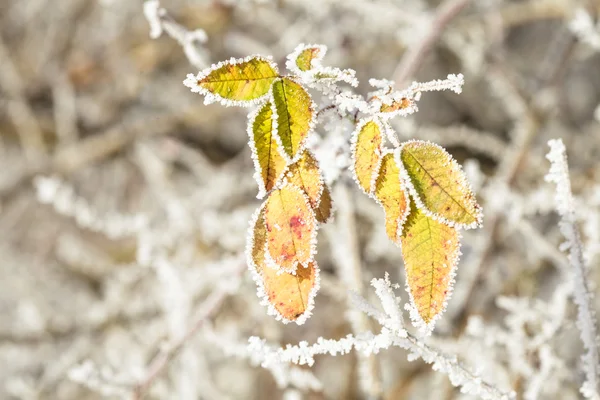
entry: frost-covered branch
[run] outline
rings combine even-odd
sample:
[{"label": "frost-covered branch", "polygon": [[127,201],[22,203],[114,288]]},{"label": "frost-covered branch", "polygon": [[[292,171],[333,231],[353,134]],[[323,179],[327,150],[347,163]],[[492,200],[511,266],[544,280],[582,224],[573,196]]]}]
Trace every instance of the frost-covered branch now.
[{"label": "frost-covered branch", "polygon": [[484,399],[514,399],[514,393],[506,393],[481,379],[481,377],[462,366],[455,356],[449,356],[431,347],[403,328],[401,312],[398,306],[399,300],[392,291],[396,286],[391,284],[386,276],[386,279],[375,279],[371,282],[382,302],[385,313],[381,313],[360,296],[354,293],[353,298],[358,309],[377,319],[383,326],[379,335],[368,332],[357,335],[350,334],[343,338],[337,340],[320,338],[313,344],[303,341],[296,345],[287,344],[283,349],[267,344],[266,340],[250,336],[248,350],[256,354],[262,360],[261,365],[266,368],[278,363],[289,363],[312,366],[315,362],[315,355],[345,355],[353,350],[365,355],[377,354],[381,350],[394,346],[402,348],[410,352],[408,356],[409,362],[420,358],[427,363],[432,364],[432,368],[447,375],[454,386],[460,387],[462,392],[479,396]]},{"label": "frost-covered branch", "polygon": [[182,47],[186,56],[191,64],[195,67],[202,69],[209,65],[209,57],[207,51],[196,44],[204,44],[207,40],[207,36],[205,31],[201,29],[197,29],[193,31],[189,31],[184,27],[171,19],[166,10],[160,6],[159,0],[147,0],[143,6],[144,14],[150,26],[150,38],[155,39],[161,36],[163,31],[178,42]]},{"label": "frost-covered branch", "polygon": [[562,245],[562,250],[569,250],[569,261],[573,269],[574,279],[574,299],[578,309],[577,325],[581,333],[581,338],[586,352],[583,357],[583,365],[587,379],[581,389],[582,394],[587,398],[598,398],[598,391],[600,376],[600,362],[598,350],[598,339],[597,326],[593,303],[593,296],[589,289],[587,281],[587,270],[585,265],[583,247],[576,223],[574,198],[572,194],[565,147],[561,139],[549,140],[550,152],[546,155],[551,164],[550,170],[546,177],[547,181],[556,183],[556,191],[555,200],[557,210],[561,217],[559,225],[561,232],[567,241]]}]

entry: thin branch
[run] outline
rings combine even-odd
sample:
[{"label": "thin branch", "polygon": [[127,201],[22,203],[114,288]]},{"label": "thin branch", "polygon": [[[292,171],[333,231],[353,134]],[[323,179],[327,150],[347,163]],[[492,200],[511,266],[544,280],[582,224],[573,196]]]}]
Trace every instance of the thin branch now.
[{"label": "thin branch", "polygon": [[448,25],[470,2],[470,0],[447,0],[437,8],[435,15],[431,23],[429,30],[420,42],[417,42],[409,48],[396,68],[392,76],[397,85],[401,86],[414,75],[424,59]]}]

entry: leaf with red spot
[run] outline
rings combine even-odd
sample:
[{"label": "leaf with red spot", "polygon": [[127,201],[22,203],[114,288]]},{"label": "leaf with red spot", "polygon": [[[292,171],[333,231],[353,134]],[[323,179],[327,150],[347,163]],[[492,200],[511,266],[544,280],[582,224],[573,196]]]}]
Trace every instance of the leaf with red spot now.
[{"label": "leaf with red spot", "polygon": [[306,266],[312,261],[316,250],[316,237],[317,229],[315,216],[308,199],[302,190],[292,185],[288,184],[270,193],[265,205],[265,222],[267,231],[266,252],[267,263],[275,269],[291,273],[295,273],[299,265]]},{"label": "leaf with red spot", "polygon": [[255,215],[250,227],[250,231],[247,249],[248,264],[258,287],[258,292],[263,304],[268,306],[269,314],[274,315],[285,323],[293,321],[300,325],[310,316],[314,303],[314,298],[318,289],[318,278],[319,270],[316,262],[310,262],[306,268],[302,267],[293,274],[274,270],[266,265],[265,250],[267,238],[267,230],[265,222],[265,210],[262,206]]}]

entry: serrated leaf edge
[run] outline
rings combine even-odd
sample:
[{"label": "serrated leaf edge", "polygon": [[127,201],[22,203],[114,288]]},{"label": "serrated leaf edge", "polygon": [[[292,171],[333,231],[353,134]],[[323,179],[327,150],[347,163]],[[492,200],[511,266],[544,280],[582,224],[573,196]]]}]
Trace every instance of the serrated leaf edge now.
[{"label": "serrated leaf edge", "polygon": [[228,107],[232,106],[249,107],[261,103],[268,95],[268,93],[255,99],[249,100],[235,100],[227,99],[197,84],[197,82],[205,78],[211,73],[220,68],[226,65],[236,65],[249,62],[254,59],[267,62],[276,73],[279,74],[278,66],[273,61],[271,56],[251,55],[246,57],[237,59],[233,58],[218,63],[201,71],[199,71],[197,75],[191,74],[187,74],[186,78],[182,83],[194,93],[198,93],[205,96],[205,104],[212,103],[214,99],[224,106]]},{"label": "serrated leaf edge", "polygon": [[466,230],[478,228],[482,226],[483,216],[483,212],[481,206],[474,200],[474,204],[476,211],[476,221],[469,224],[456,222],[448,219],[437,213],[435,213],[427,208],[422,200],[419,196],[401,159],[400,155],[405,145],[413,143],[421,143],[434,146],[441,150],[448,155],[451,164],[457,167],[460,173],[461,179],[470,192],[474,193],[470,184],[466,178],[460,164],[441,146],[430,141],[416,140],[412,139],[402,143],[395,155],[396,161],[399,165],[401,178],[404,182],[410,193],[411,197],[414,201],[417,208],[427,216],[437,221],[458,229],[466,229]]}]

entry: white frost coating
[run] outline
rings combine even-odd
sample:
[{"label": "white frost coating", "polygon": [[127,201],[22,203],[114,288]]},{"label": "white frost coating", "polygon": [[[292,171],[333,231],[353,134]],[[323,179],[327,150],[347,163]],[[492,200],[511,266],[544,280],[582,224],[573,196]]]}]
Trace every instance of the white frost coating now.
[{"label": "white frost coating", "polygon": [[[311,233],[309,254],[307,263],[299,263],[297,260],[291,270],[281,267],[271,255],[268,248],[268,240],[265,241],[264,249],[266,266],[279,272],[279,274],[288,273],[295,276],[298,265],[307,268],[311,262],[315,262],[314,258],[317,252],[317,237],[319,225],[316,219],[315,213],[310,204],[310,200],[303,190],[288,182],[287,179],[283,179],[280,186],[275,187],[271,194],[275,193],[275,191],[283,188],[289,186],[289,188],[295,190],[304,198],[305,206],[311,215],[314,228]],[[268,198],[265,204],[268,202]]]},{"label": "white frost coating", "polygon": [[378,156],[379,156],[377,165],[372,172],[370,184],[370,189],[368,192],[364,190],[358,179],[355,168],[356,162],[357,161],[356,156],[358,137],[361,131],[366,124],[373,121],[377,126],[382,136],[382,143],[383,141],[383,137],[384,127],[380,121],[376,118],[366,118],[360,120],[351,136],[351,146],[350,150],[351,158],[350,169],[354,180],[360,189],[366,194],[371,197],[374,190],[375,182],[378,176],[383,156],[383,148],[381,145],[378,151],[379,152]]},{"label": "white frost coating", "polygon": [[265,207],[266,202],[264,202],[254,213],[251,218],[249,225],[249,229],[247,237],[246,252],[247,263],[253,279],[257,286],[257,295],[261,301],[260,304],[267,307],[267,314],[275,317],[279,321],[285,324],[294,322],[298,325],[304,324],[308,318],[312,315],[312,311],[314,307],[314,300],[320,287],[319,268],[315,260],[313,261],[314,267],[314,283],[309,294],[306,307],[305,312],[294,321],[289,320],[282,316],[270,302],[267,294],[265,290],[263,280],[260,274],[252,256],[252,251],[255,245],[254,230],[256,224]]},{"label": "white frost coating", "polygon": [[134,236],[147,229],[148,225],[148,216],[141,214],[123,214],[112,212],[99,214],[85,199],[76,195],[73,188],[56,177],[51,177],[39,176],[34,179],[34,185],[37,192],[37,198],[40,203],[52,205],[56,212],[65,216],[72,217],[79,226],[93,231],[105,234],[109,239],[117,239]]},{"label": "white frost coating", "polygon": [[457,230],[458,240],[459,245],[455,252],[449,256],[450,270],[448,286],[446,296],[439,312],[427,323],[422,318],[419,313],[413,296],[408,283],[408,277],[406,273],[406,283],[405,288],[409,296],[410,301],[409,304],[405,304],[404,308],[409,312],[410,318],[413,324],[419,331],[422,336],[427,336],[431,335],[437,321],[439,320],[446,310],[448,302],[452,295],[455,282],[455,278],[459,261],[462,254],[460,250],[460,241],[462,238],[460,231]]},{"label": "white frost coating", "polygon": [[429,217],[437,221],[458,229],[474,229],[482,226],[483,218],[483,212],[481,207],[477,204],[474,195],[472,201],[476,211],[476,221],[470,224],[459,223],[448,219],[438,214],[433,212],[426,207],[415,188],[407,171],[402,162],[400,155],[406,145],[413,143],[418,143],[435,147],[441,150],[447,156],[450,167],[458,173],[459,179],[459,185],[463,185],[465,189],[472,193],[473,191],[471,186],[462,170],[462,168],[444,148],[430,141],[414,140],[410,140],[403,143],[398,149],[398,151],[395,155],[396,161],[400,170],[400,176],[416,205],[419,210]]},{"label": "white frost coating", "polygon": [[316,57],[311,60],[311,69],[321,67],[321,62],[325,55],[327,51],[327,47],[325,45],[317,44],[306,44],[300,43],[294,50],[294,51],[287,56],[286,64],[286,68],[291,72],[296,75],[302,75],[309,71],[303,71],[298,68],[296,61],[299,56],[303,51],[308,49],[315,48],[319,50]]},{"label": "white frost coating", "polygon": [[600,50],[600,23],[595,25],[592,17],[584,8],[578,8],[575,12],[573,17],[568,26],[570,31],[580,40],[596,50]]},{"label": "white frost coating", "polygon": [[[255,171],[253,176],[258,186],[258,191],[257,198],[261,199],[267,194],[262,174],[262,168],[259,161],[258,153],[255,142],[253,126],[256,118],[260,113],[269,100],[264,101],[266,102],[260,104],[257,108],[250,113],[248,115],[247,132],[249,139],[248,143],[251,151],[251,158],[252,158]],[[273,115],[272,117],[272,124],[273,122]]]},{"label": "white frost coating", "polygon": [[153,39],[160,37],[164,31],[181,45],[188,60],[194,66],[200,69],[205,68],[208,64],[209,55],[205,48],[197,48],[196,43],[204,44],[207,40],[207,35],[205,31],[201,29],[197,29],[193,31],[189,31],[183,26],[168,18],[167,11],[163,8],[161,8],[158,0],[149,0],[144,3],[143,8],[144,14],[150,26],[150,37]]},{"label": "white frost coating", "polygon": [[[298,161],[306,147],[309,136],[314,132],[316,125],[316,106],[310,94],[302,84],[302,83],[297,80],[290,77],[285,78],[299,85],[304,89],[310,100],[310,104],[309,109],[311,113],[311,119],[309,122],[309,126],[308,131],[299,146],[294,156],[290,157],[286,152],[279,134],[277,118],[275,118],[273,127],[274,137],[278,145],[280,153],[288,165]],[[272,100],[273,98],[272,105],[273,115],[278,117],[275,101],[272,93],[274,84],[282,79],[274,81],[270,93]]]},{"label": "white frost coating", "polygon": [[150,26],[150,38],[155,39],[161,36],[163,30],[161,20],[160,22],[160,17],[165,14],[165,10],[161,8],[158,0],[149,0],[144,2],[143,7],[143,11],[144,15],[148,22]]},{"label": "white frost coating", "polygon": [[567,241],[565,250],[569,248],[569,262],[573,268],[574,280],[574,300],[578,308],[577,325],[581,333],[581,338],[586,352],[582,357],[586,379],[580,390],[585,397],[595,399],[600,398],[598,391],[600,379],[600,358],[598,344],[597,322],[593,306],[594,302],[592,292],[588,289],[587,275],[587,268],[584,261],[583,252],[583,247],[578,230],[576,226],[575,205],[571,189],[565,146],[561,139],[549,140],[550,151],[546,157],[551,163],[549,173],[545,176],[546,181],[556,183],[555,201],[557,210],[561,218],[559,225],[561,232]]},{"label": "white frost coating", "polygon": [[464,78],[463,74],[448,74],[447,79],[441,80],[434,80],[427,82],[413,82],[407,90],[415,95],[422,92],[450,90],[459,95],[462,91],[462,87],[464,84]]},{"label": "white frost coating", "polygon": [[[410,200],[408,192],[403,181],[400,177],[398,177],[405,200],[406,207],[405,211],[398,219],[397,224],[398,226],[396,234],[396,240],[391,240],[396,246],[401,247],[400,237],[401,237],[404,225],[410,212]],[[385,208],[381,202],[377,197],[375,192],[376,188],[376,181],[381,173],[381,169],[384,157],[388,154],[394,153],[394,151],[389,149],[384,149],[383,153],[380,158],[377,166],[374,172],[371,183],[372,192],[368,194],[375,202],[381,206],[387,219],[387,216]],[[398,163],[394,156],[394,160],[397,165]]]},{"label": "white frost coating", "polygon": [[183,83],[186,86],[194,93],[198,93],[205,96],[204,104],[209,104],[217,101],[221,104],[227,107],[234,106],[248,107],[260,104],[263,100],[269,96],[269,93],[251,100],[235,100],[227,99],[198,85],[198,81],[205,78],[211,73],[226,65],[236,65],[248,62],[255,59],[261,61],[267,62],[277,75],[279,69],[270,56],[266,57],[258,55],[251,55],[244,58],[238,59],[232,58],[226,61],[222,61],[207,68],[201,71],[196,75],[188,74]]},{"label": "white frost coating", "polygon": [[394,286],[387,281],[379,279],[372,282],[377,294],[382,298],[383,307],[389,318],[386,318],[365,300],[354,293],[354,298],[359,309],[379,318],[383,326],[379,335],[368,332],[358,335],[349,335],[340,339],[325,339],[321,337],[313,344],[303,341],[295,345],[288,344],[283,349],[267,344],[266,340],[255,337],[249,337],[248,351],[256,355],[258,359],[262,360],[261,365],[266,368],[283,363],[289,363],[312,366],[315,361],[314,356],[322,354],[328,354],[334,356],[347,354],[353,350],[366,355],[377,354],[380,350],[395,346],[409,350],[409,359],[423,359],[426,363],[431,364],[433,369],[447,375],[454,386],[461,387],[461,392],[478,396],[483,399],[498,400],[507,400],[516,398],[514,393],[506,393],[482,380],[480,376],[468,370],[459,363],[455,356],[450,356],[430,347],[422,341],[405,330],[401,325],[401,311],[393,309],[398,300],[393,293]]}]

